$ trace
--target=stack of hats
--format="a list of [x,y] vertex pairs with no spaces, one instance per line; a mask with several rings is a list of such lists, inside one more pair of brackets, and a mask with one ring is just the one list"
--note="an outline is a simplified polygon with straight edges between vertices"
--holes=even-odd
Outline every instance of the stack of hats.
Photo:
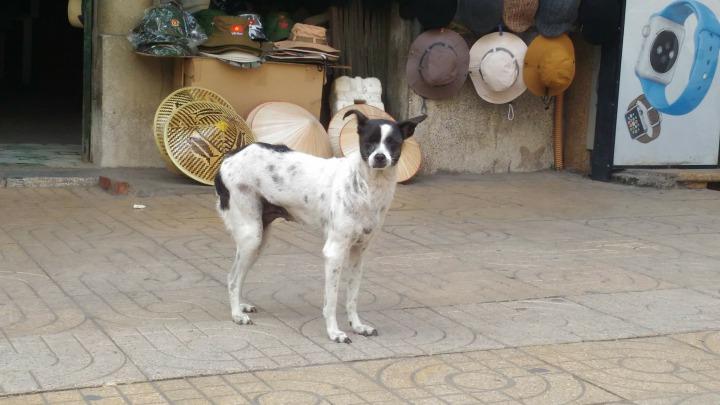
[[175,91],[163,100],[157,110],[154,121],[154,129],[155,141],[161,156],[171,170],[182,173],[203,184],[211,185],[225,154],[253,142],[254,136],[245,121],[236,113],[225,99],[210,90],[196,87],[187,87]]
[[214,16],[212,19],[212,26],[205,29],[211,31],[208,40],[199,47],[200,52],[202,55],[216,58],[239,67],[257,67],[261,63],[262,47],[261,43],[253,39],[251,33],[260,23],[259,18],[251,16]]
[[146,55],[155,56],[181,57],[194,55],[198,45],[208,38],[194,17],[182,9],[182,4],[177,0],[161,0],[158,6],[147,9],[139,24],[134,28],[128,36],[129,40],[136,52]]
[[275,49],[267,55],[269,59],[280,61],[288,61],[304,63],[332,63],[337,61],[340,55],[340,51],[330,46],[327,39],[326,29],[322,27],[298,23],[296,23],[292,28],[289,40],[281,41],[275,43]]

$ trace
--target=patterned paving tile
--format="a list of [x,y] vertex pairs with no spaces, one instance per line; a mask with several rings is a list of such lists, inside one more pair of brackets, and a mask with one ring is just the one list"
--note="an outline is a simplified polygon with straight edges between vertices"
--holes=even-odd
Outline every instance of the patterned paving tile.
[[717,377],[720,366],[720,357],[706,352],[668,337],[634,339],[615,342],[591,342],[522,349],[526,352],[552,364],[557,364],[560,368],[626,399],[635,400],[649,400],[657,398],[682,398],[679,403],[687,399],[693,401],[703,398],[717,397],[720,390]]
[[673,289],[667,290],[607,294],[598,294],[570,297],[571,300],[593,309],[628,321],[632,323],[662,334],[690,331],[695,331],[720,328],[720,300],[711,296],[689,289]]

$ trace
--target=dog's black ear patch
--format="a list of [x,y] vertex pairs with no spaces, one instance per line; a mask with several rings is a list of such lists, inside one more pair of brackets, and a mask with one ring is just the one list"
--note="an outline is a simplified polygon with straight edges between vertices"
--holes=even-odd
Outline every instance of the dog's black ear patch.
[[227,210],[229,207],[229,203],[230,195],[229,191],[223,181],[219,170],[214,181],[216,192],[219,198],[220,202],[220,208],[223,210]]
[[357,110],[350,110],[345,113],[345,114],[343,118],[347,118],[349,115],[354,114],[356,115],[358,126],[358,128],[362,127],[367,123],[368,119],[368,117],[364,115],[364,114]]
[[281,153],[291,152],[293,150],[287,146],[283,144],[270,144],[262,142],[256,142],[255,144],[266,149]]
[[428,117],[424,114],[419,116],[403,121],[397,124],[401,132],[404,140],[410,137],[414,134],[416,126],[422,122]]

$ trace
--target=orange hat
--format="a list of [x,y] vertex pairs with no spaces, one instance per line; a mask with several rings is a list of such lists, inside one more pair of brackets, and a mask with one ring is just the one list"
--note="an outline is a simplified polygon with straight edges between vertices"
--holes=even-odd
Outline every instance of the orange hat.
[[534,94],[540,96],[555,96],[565,91],[573,81],[575,73],[575,62],[574,47],[568,35],[564,34],[558,37],[550,38],[539,36],[531,42],[525,55],[523,77],[527,88]]

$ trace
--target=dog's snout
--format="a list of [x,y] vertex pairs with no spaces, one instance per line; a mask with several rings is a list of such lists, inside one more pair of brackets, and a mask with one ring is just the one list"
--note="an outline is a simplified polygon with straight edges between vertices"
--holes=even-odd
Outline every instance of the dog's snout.
[[387,165],[387,158],[384,153],[379,153],[375,155],[373,159],[376,166],[380,166],[383,167]]

